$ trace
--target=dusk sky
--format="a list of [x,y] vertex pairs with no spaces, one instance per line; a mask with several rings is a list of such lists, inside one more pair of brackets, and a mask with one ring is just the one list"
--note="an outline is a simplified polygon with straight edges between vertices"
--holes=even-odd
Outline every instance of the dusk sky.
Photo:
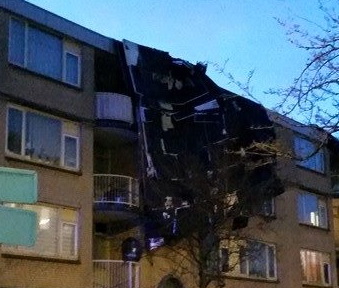
[[[204,62],[216,63],[222,67],[227,59],[225,71],[230,72],[240,81],[245,82],[249,71],[254,69],[255,73],[252,82],[254,96],[270,109],[278,100],[262,93],[270,88],[285,87],[289,85],[301,69],[307,58],[306,52],[298,49],[287,41],[286,29],[280,26],[275,18],[279,18],[290,24],[295,22],[313,27],[309,22],[305,22],[300,18],[306,18],[322,25],[322,16],[318,8],[318,0],[170,0],[66,0],[31,0],[27,1],[106,36],[119,40],[126,39],[144,45],[168,52],[174,57],[185,59],[194,64],[199,61]],[[213,65],[209,64],[207,74],[219,85],[234,92],[242,94],[235,86],[229,84],[229,79],[217,72]],[[325,0],[324,3],[337,3],[337,0]]]

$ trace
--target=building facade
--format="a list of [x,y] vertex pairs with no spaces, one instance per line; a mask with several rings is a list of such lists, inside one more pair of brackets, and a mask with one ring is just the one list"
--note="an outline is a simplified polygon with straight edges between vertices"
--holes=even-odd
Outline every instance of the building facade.
[[[167,53],[139,45],[129,41],[118,41],[98,34],[22,0],[0,1],[0,116],[0,166],[37,171],[38,178],[38,202],[34,204],[3,203],[4,206],[27,209],[38,213],[37,242],[33,247],[1,245],[0,270],[0,287],[88,287],[121,287],[136,288],[197,287],[197,269],[173,252],[176,246],[166,246],[167,237],[177,236],[178,231],[183,231],[185,218],[177,216],[196,203],[194,192],[178,181],[182,176],[176,168],[186,151],[193,152],[208,163],[211,157],[207,148],[226,139],[237,139],[235,146],[242,153],[253,142],[275,141],[280,153],[269,165],[256,169],[251,176],[248,197],[254,201],[258,197],[257,185],[268,182],[263,192],[266,196],[261,216],[251,217],[245,225],[234,229],[244,240],[233,242],[219,240],[215,268],[227,287],[337,287],[334,223],[331,205],[332,184],[330,175],[329,152],[324,142],[324,134],[269,112],[259,105],[219,87],[205,75],[206,67],[200,63],[193,65],[181,59],[173,58]],[[170,177],[161,191],[153,183],[161,175]],[[232,175],[234,185],[238,185],[242,178]],[[245,255],[241,253],[243,245],[247,247]],[[255,250],[255,257],[248,253]],[[231,253],[231,247],[235,247],[235,253]]]

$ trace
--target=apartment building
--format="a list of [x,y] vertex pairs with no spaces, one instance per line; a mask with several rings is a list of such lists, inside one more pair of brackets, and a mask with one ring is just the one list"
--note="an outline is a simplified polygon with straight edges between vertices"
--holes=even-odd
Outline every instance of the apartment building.
[[[93,245],[93,194],[94,172],[103,173],[132,175],[121,165],[122,171],[107,171],[106,158],[110,152],[103,148],[100,154],[95,152],[99,147],[115,141],[126,149],[133,147],[134,135],[131,128],[124,135],[115,134],[109,123],[101,123],[100,114],[103,119],[105,110],[95,103],[110,100],[114,92],[124,92],[124,85],[115,70],[117,53],[114,41],[48,12],[24,1],[0,1],[0,51],[0,77],[1,157],[0,166],[32,170],[36,171],[38,176],[38,202],[34,205],[7,203],[3,205],[16,206],[35,211],[38,217],[37,240],[34,247],[1,246],[1,287],[92,287],[93,279]],[[131,115],[120,111],[124,118],[121,123],[131,127]],[[130,103],[129,97],[118,94],[117,99]],[[129,177],[113,179],[131,182]],[[123,158],[128,161],[129,152]],[[93,158],[98,159],[95,168]],[[102,110],[96,112],[95,106]],[[109,92],[103,95],[99,92]]]
[[[167,236],[174,236],[186,220],[176,216],[195,202],[191,192],[178,183],[179,175],[175,165],[185,151],[194,152],[204,159],[210,159],[205,148],[210,143],[218,143],[227,137],[236,138],[239,149],[254,141],[276,140],[283,153],[264,169],[265,175],[278,176],[278,180],[270,183],[269,190],[273,199],[265,202],[265,215],[250,218],[245,228],[236,229],[257,253],[256,257],[241,257],[240,246],[235,265],[230,270],[229,244],[221,240],[217,267],[225,279],[226,287],[337,287],[336,262],[331,204],[332,183],[330,178],[329,151],[324,145],[309,157],[302,159],[324,139],[323,132],[306,127],[273,113],[267,113],[261,106],[217,86],[205,75],[206,67],[200,63],[193,65],[181,59],[173,58],[167,53],[126,41],[118,41],[98,34],[22,0],[0,1],[0,73],[0,166],[34,170],[38,175],[38,201],[35,205],[8,203],[3,204],[35,211],[38,217],[37,240],[33,247],[2,245],[0,263],[0,287],[134,287],[196,287],[197,276],[194,267],[188,276],[178,269],[178,257],[159,257],[167,250],[166,243]],[[163,162],[171,180],[163,191],[155,191],[152,180],[164,174]],[[253,188],[252,201],[258,192]],[[152,250],[152,260],[148,256],[148,250]],[[160,215],[161,221],[153,221]]]
[[[270,279],[276,284],[265,284],[265,287],[290,287],[319,286],[323,287],[330,286],[337,287],[336,271],[336,255],[334,249],[334,226],[332,214],[332,187],[330,173],[330,152],[324,143],[328,143],[325,131],[304,125],[273,112],[268,111],[270,118],[274,124],[277,135],[278,148],[281,154],[277,162],[277,171],[284,184],[285,192],[273,199],[271,212],[273,216],[272,221],[266,222],[262,230],[258,229],[258,223],[262,222],[257,218],[251,219],[246,234],[251,238],[261,239],[265,242],[274,244],[275,258],[270,267],[274,270],[274,279]],[[259,283],[245,283],[241,280],[235,280],[235,286],[248,287],[264,287]]]

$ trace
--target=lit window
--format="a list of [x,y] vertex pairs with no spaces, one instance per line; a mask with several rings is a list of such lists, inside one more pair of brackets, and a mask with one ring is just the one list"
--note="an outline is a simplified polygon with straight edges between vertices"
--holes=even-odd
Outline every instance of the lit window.
[[36,212],[38,221],[36,244],[32,247],[4,245],[4,251],[22,255],[35,255],[54,258],[77,259],[78,255],[77,235],[78,223],[76,210],[38,205],[15,204],[11,203],[3,204],[12,207],[19,207],[27,210]]
[[77,228],[76,223],[61,222],[61,234],[60,249],[60,253],[65,256],[68,257],[75,257],[77,256],[76,245],[76,238]]
[[15,155],[19,155],[27,159],[55,166],[61,166],[66,168],[75,169],[79,169],[79,128],[77,124],[51,117],[26,109],[19,109],[9,106],[7,120],[7,152]]
[[[39,29],[23,21],[12,18],[10,22],[9,56],[9,62],[50,77],[76,86],[80,86],[80,52],[77,46],[68,42],[57,36]],[[69,46],[75,47],[70,51]]]
[[322,148],[317,147],[317,145],[306,139],[298,136],[296,136],[295,139],[294,143],[295,149],[295,155],[297,159],[297,164],[300,166],[319,172],[324,173],[325,171],[325,160],[324,149]]
[[323,285],[327,286],[331,285],[331,277],[330,260],[330,256],[328,253],[324,253],[308,250],[301,250],[300,255],[301,259],[302,271],[303,283],[313,285]]
[[328,228],[327,211],[327,206],[324,198],[314,194],[304,192],[298,194],[298,215],[300,223],[302,223],[319,227],[324,228]]
[[240,276],[244,277],[266,279],[273,280],[277,280],[276,269],[276,252],[275,245],[251,240],[246,241],[240,241],[237,244],[234,240],[227,248],[222,248],[220,251],[220,267],[222,272],[228,272],[229,275],[234,276]]

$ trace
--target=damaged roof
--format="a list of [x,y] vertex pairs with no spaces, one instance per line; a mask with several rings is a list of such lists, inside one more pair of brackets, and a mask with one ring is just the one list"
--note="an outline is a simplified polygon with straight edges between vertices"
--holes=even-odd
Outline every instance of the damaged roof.
[[[123,44],[127,64],[130,74],[135,94],[140,97],[140,120],[142,124],[142,134],[147,163],[147,176],[152,177],[163,175],[161,160],[172,166],[165,169],[175,171],[175,164],[180,156],[186,153],[196,154],[199,158],[210,144],[215,144],[230,139],[237,139],[237,147],[247,147],[254,141],[258,142],[270,140],[275,137],[272,123],[263,106],[220,87],[213,82],[206,74],[206,65],[199,63],[194,65],[184,60],[172,57],[166,52],[136,44],[124,39]],[[173,178],[179,177],[172,173]]]

